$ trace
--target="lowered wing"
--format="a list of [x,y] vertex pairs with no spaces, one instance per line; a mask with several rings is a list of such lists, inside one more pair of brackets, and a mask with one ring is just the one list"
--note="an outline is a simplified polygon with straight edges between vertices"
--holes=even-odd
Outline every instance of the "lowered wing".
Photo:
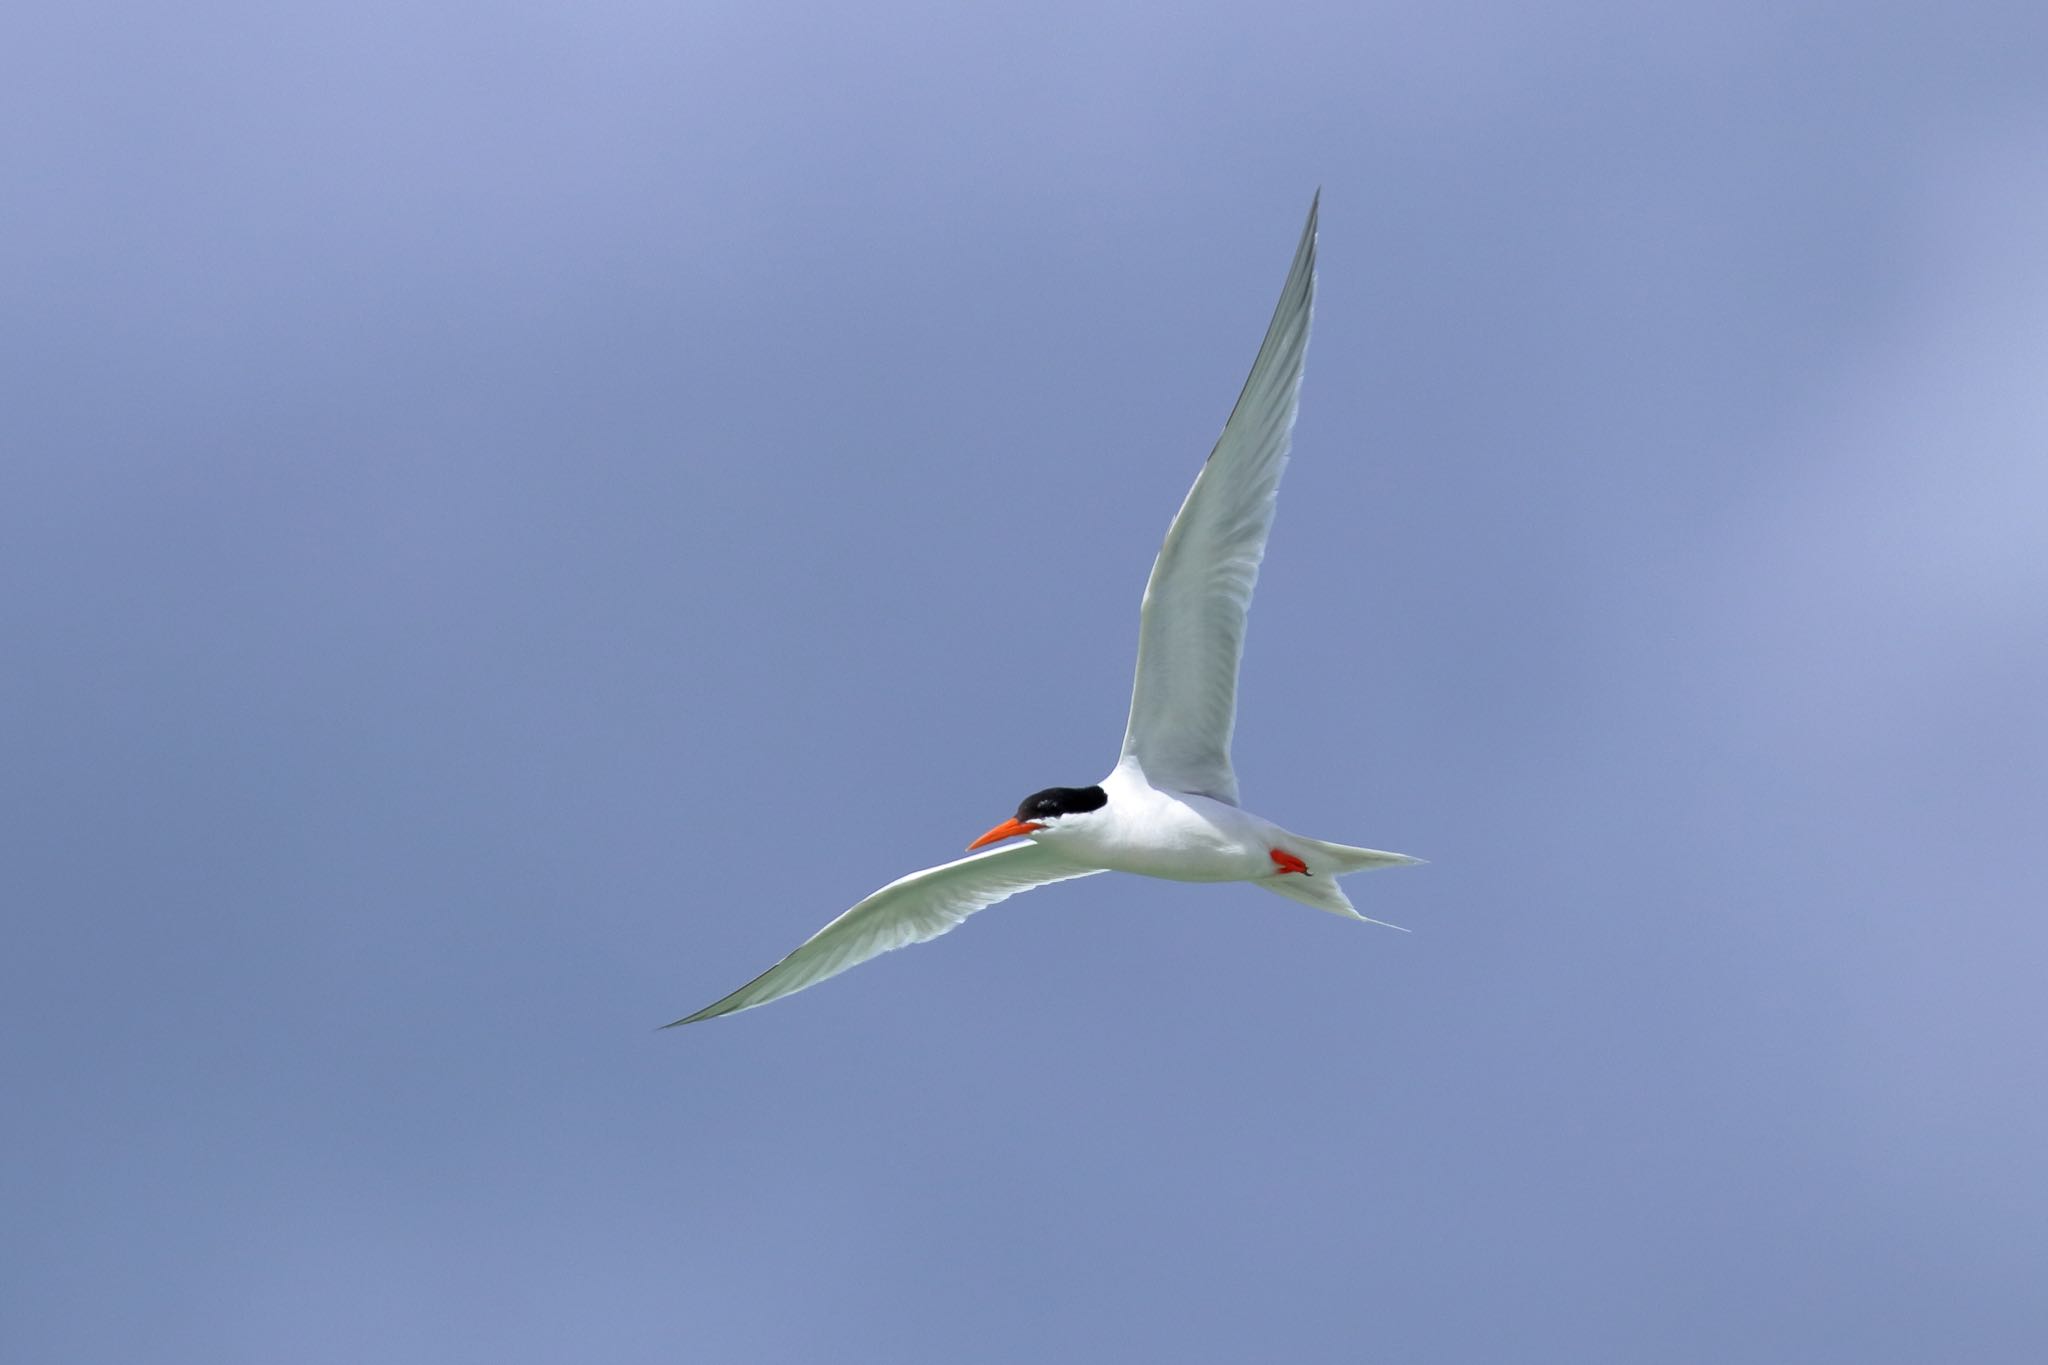
[[974,912],[1037,886],[1102,871],[1068,861],[1029,841],[983,852],[909,875],[887,885],[836,918],[768,971],[723,999],[666,1027],[672,1027],[752,1008],[800,991],[887,951],[945,934]]

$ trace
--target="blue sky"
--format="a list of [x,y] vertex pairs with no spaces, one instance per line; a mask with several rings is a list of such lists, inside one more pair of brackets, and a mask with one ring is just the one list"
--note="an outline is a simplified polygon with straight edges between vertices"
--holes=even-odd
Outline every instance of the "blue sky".
[[[2048,10],[2020,5],[651,6],[38,7],[0,18],[6,325],[0,328],[0,726],[8,943],[0,958],[0,1356],[34,1362],[1375,1360],[1696,1362],[2034,1360],[2048,1329],[2043,869],[2048,675]],[[1046,889],[774,1007],[668,1034],[652,1027],[724,994],[876,885],[955,853],[1032,789],[1099,778],[1121,736],[1143,574],[1242,380],[1313,189],[1324,187],[1322,292],[1295,452],[1248,640],[1236,758],[1248,805],[1311,834],[1430,858],[1349,884],[1360,909],[1416,931],[1369,930],[1249,891],[1102,877]]]

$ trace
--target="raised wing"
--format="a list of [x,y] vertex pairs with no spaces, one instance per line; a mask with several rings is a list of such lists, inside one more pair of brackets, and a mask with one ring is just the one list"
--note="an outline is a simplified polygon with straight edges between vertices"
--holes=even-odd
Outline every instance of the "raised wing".
[[1138,662],[1123,757],[1137,760],[1150,783],[1235,804],[1239,795],[1230,757],[1238,671],[1247,614],[1270,529],[1294,424],[1313,303],[1318,196],[1310,212],[1268,331],[1226,426],[1171,526],[1147,584],[1142,611]]
[[1033,887],[1103,871],[1073,863],[1029,841],[990,850],[908,875],[880,889],[835,919],[769,970],[720,1001],[664,1027],[674,1027],[762,1005],[804,989],[892,949],[934,938],[952,929],[973,913]]

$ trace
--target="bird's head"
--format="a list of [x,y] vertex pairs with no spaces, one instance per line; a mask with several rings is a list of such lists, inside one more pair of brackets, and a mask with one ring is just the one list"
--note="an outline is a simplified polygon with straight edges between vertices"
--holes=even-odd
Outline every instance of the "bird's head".
[[1086,818],[1107,805],[1108,797],[1103,788],[1098,785],[1083,788],[1053,787],[1033,794],[1020,803],[1015,817],[987,831],[968,846],[970,850],[1018,836],[1052,831]]

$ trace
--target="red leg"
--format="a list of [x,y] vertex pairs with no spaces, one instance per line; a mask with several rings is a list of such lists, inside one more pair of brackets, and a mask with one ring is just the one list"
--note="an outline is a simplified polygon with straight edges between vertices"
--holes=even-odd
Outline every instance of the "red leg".
[[1269,850],[1270,859],[1280,868],[1279,876],[1291,873],[1308,874],[1309,870],[1305,862],[1294,855],[1281,849],[1275,848]]

